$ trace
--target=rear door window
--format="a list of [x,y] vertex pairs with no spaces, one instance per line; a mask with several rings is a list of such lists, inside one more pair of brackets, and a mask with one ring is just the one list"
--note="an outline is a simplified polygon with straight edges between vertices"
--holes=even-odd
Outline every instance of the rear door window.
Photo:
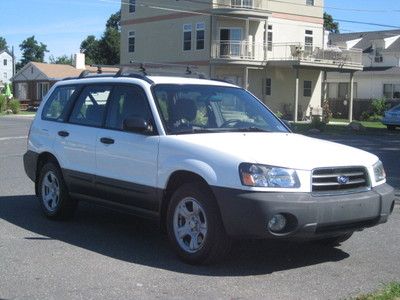
[[77,92],[77,86],[63,86],[55,89],[46,103],[43,109],[42,115],[42,119],[52,121],[56,121],[63,122],[67,116],[68,107],[71,103],[71,101],[75,96]]
[[84,88],[76,102],[70,118],[70,123],[89,126],[97,127],[101,127],[104,119],[106,104],[111,93],[112,87],[110,86],[105,86],[88,86]]

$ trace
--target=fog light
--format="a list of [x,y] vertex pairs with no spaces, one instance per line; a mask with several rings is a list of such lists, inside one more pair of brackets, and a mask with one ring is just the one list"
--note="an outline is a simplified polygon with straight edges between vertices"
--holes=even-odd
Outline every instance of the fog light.
[[280,232],[286,227],[287,221],[284,215],[280,214],[275,214],[270,220],[268,224],[268,228],[273,232]]

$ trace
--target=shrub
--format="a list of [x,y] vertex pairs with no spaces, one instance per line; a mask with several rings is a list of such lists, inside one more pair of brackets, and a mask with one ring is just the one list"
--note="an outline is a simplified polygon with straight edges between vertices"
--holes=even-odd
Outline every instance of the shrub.
[[275,114],[278,118],[282,119],[283,115],[284,114],[279,111],[278,110]]
[[314,129],[319,129],[317,130],[323,131],[325,129],[326,125],[326,123],[322,121],[321,120],[319,116],[313,116],[312,118],[310,127]]
[[20,111],[20,102],[18,100],[14,99],[10,101],[9,100],[8,107],[13,113],[14,114],[18,114]]
[[322,117],[322,121],[327,124],[331,119],[333,115],[331,110],[330,108],[329,101],[327,100],[325,100],[322,105],[322,110],[323,115]]
[[4,95],[0,95],[0,113],[6,110],[7,102],[6,96]]
[[372,109],[372,113],[375,115],[377,115],[382,116],[387,108],[387,106],[385,98],[380,98],[382,99],[376,99],[372,101],[371,105]]

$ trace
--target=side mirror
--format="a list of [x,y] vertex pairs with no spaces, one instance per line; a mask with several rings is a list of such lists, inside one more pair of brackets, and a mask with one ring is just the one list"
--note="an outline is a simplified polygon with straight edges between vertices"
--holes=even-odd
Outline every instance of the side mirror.
[[142,118],[138,117],[127,117],[123,122],[123,130],[126,131],[136,133],[145,134],[149,134],[153,133],[153,129],[151,124],[149,124],[149,122]]

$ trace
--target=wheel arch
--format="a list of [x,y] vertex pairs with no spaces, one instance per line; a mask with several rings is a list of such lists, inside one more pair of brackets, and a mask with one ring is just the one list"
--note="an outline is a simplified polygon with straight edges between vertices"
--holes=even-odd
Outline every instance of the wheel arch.
[[214,195],[214,194],[208,182],[200,175],[192,171],[183,170],[179,170],[172,173],[169,178],[167,182],[166,187],[163,191],[160,207],[160,226],[163,231],[167,230],[166,229],[166,220],[167,210],[172,196],[175,191],[181,186],[188,183],[198,182],[202,184]]

